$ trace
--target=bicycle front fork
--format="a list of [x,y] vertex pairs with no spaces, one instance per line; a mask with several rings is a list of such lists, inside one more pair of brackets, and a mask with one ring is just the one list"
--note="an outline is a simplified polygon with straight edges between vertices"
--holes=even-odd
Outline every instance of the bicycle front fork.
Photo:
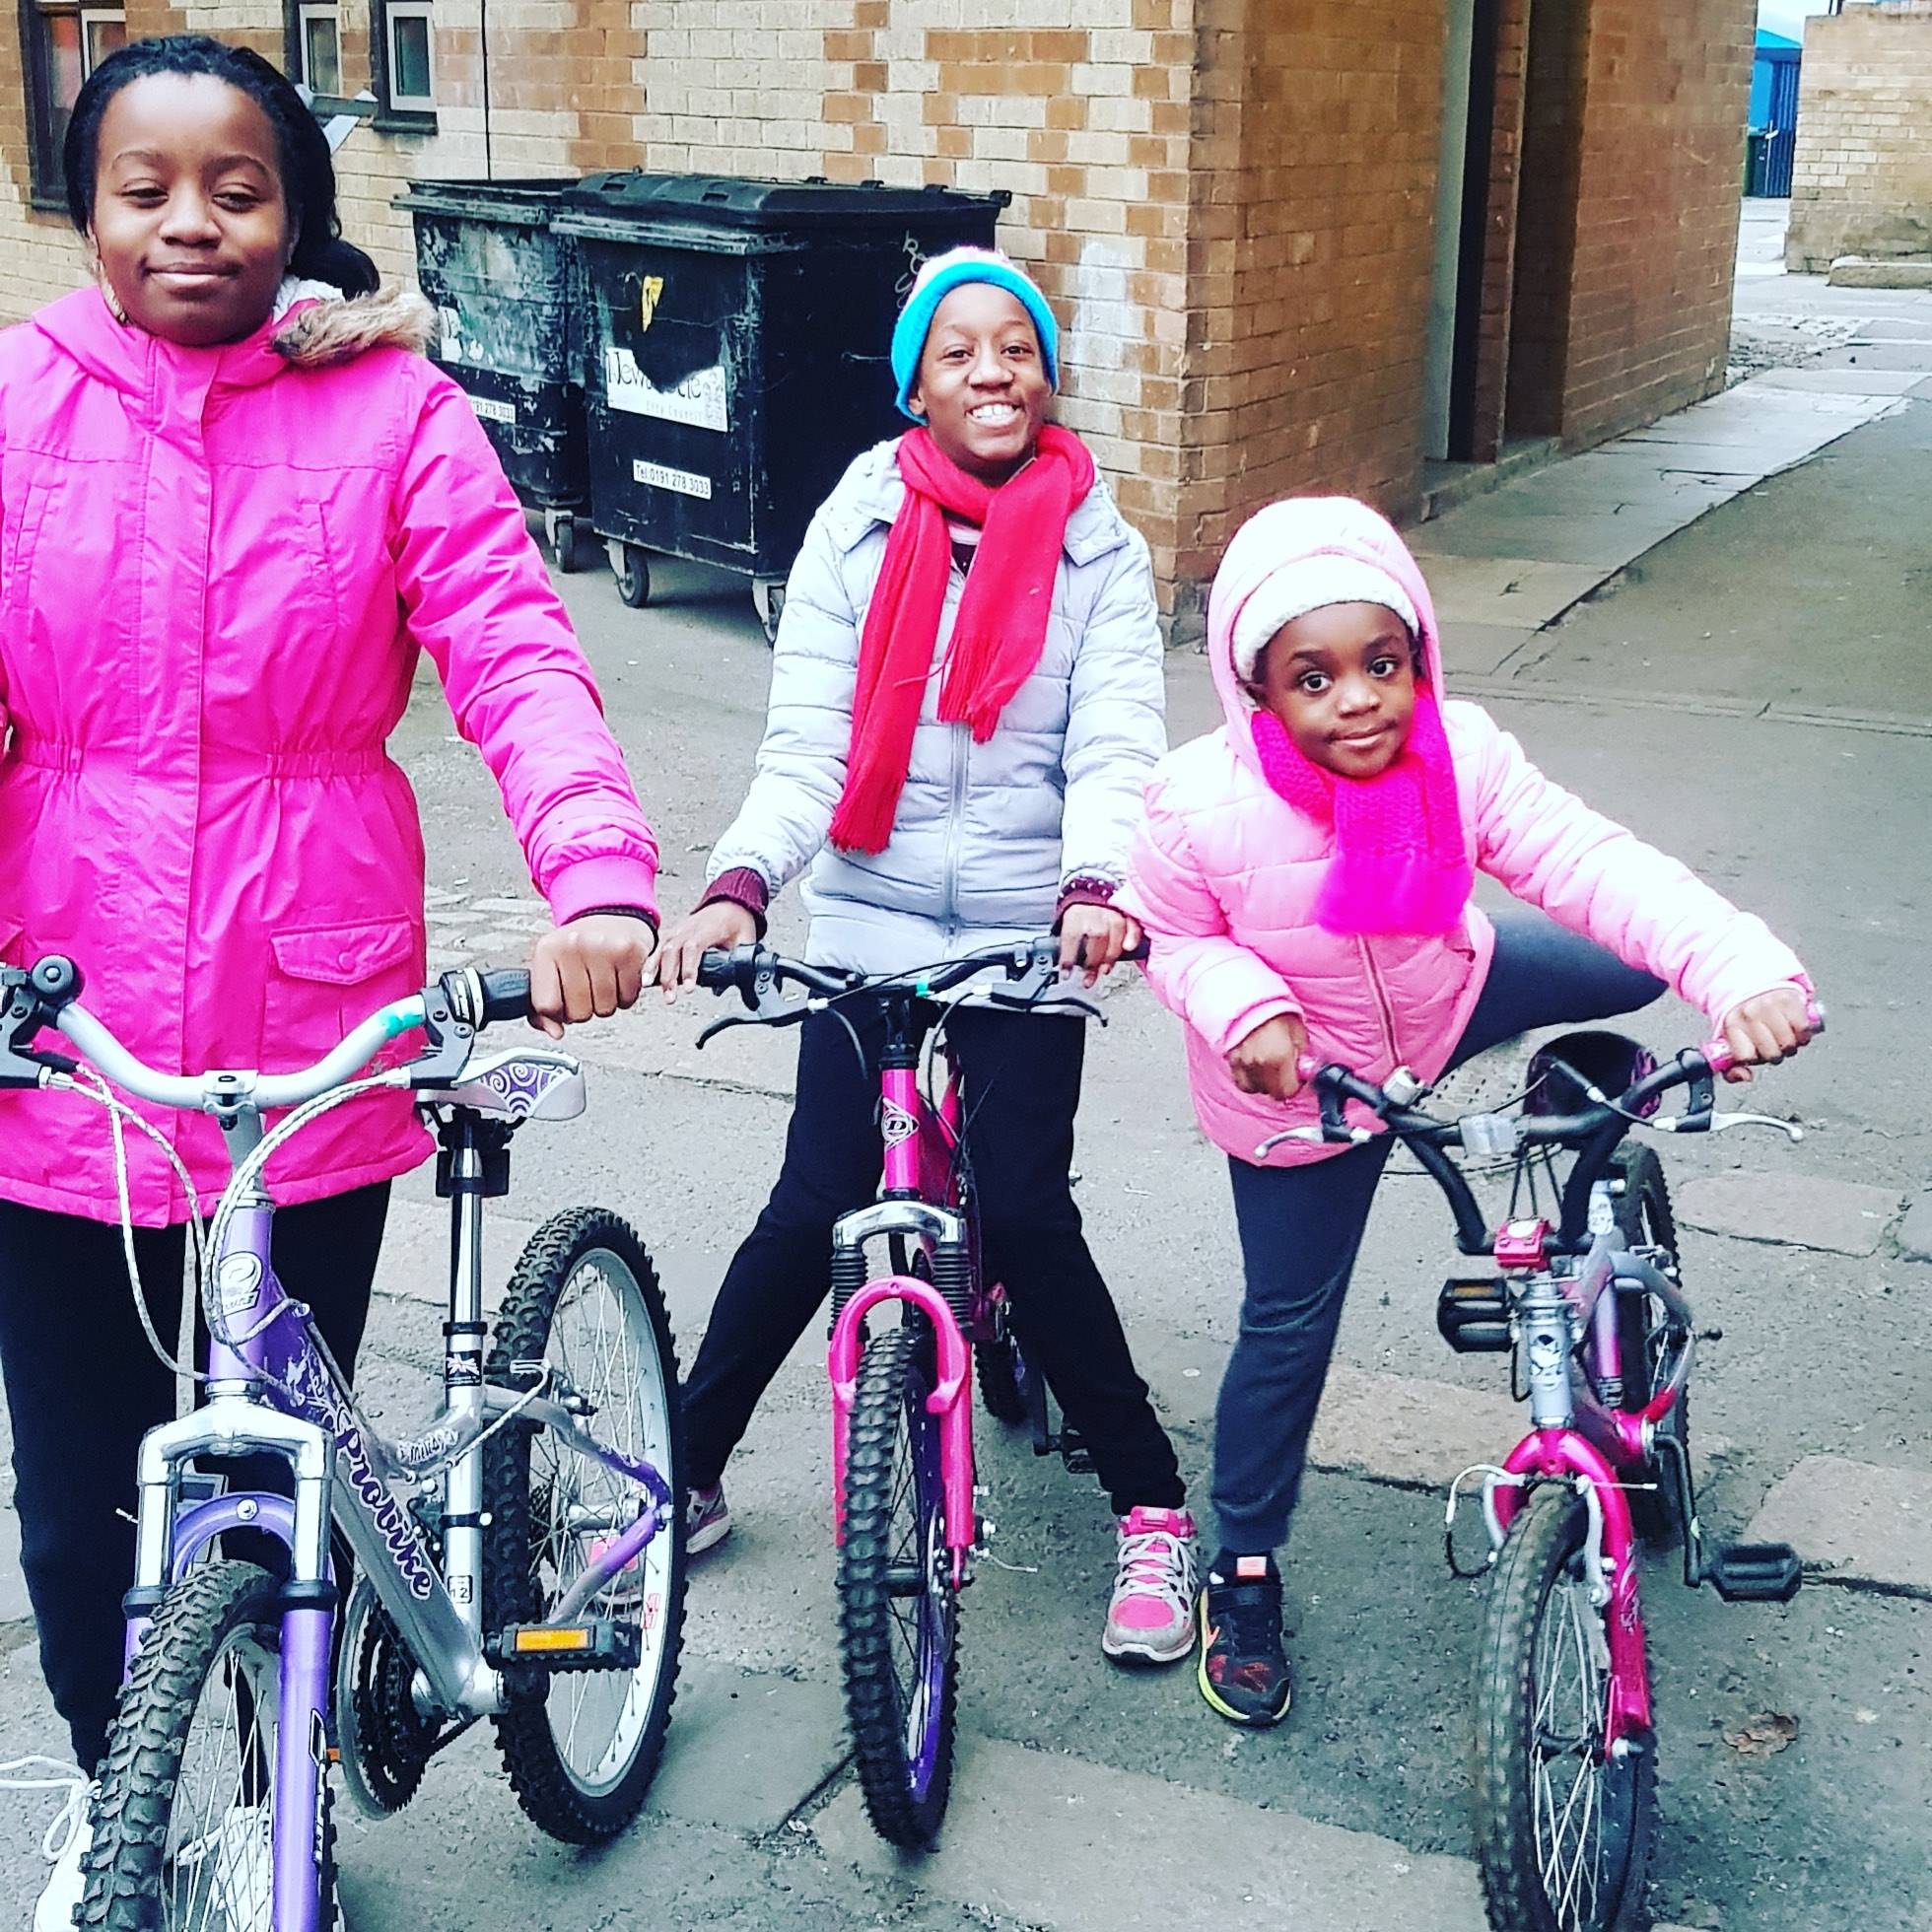
[[[834,1315],[827,1358],[833,1413],[835,1534],[843,1542],[848,1443],[867,1315],[882,1303],[895,1300],[925,1315],[934,1337],[935,1382],[927,1407],[938,1419],[945,1535],[955,1586],[966,1582],[968,1561],[978,1536],[972,1433],[972,1355],[953,1306],[956,1270],[945,1265],[950,1257],[964,1264],[966,1231],[957,1213],[915,1201],[887,1201],[844,1218],[835,1231],[833,1260]],[[864,1279],[863,1243],[877,1233],[911,1234],[926,1242],[932,1259],[932,1281],[906,1275]]]

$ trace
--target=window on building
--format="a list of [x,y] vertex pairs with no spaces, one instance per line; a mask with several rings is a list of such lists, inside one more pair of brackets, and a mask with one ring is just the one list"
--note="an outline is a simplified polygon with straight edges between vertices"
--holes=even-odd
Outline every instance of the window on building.
[[127,38],[124,15],[119,7],[85,7],[66,0],[23,0],[21,11],[28,99],[33,198],[39,205],[61,206],[65,195],[61,154],[70,114],[82,84],[95,67]]
[[412,122],[434,114],[436,108],[434,35],[431,0],[376,0],[374,23],[380,65],[377,91],[381,115]]
[[335,4],[301,4],[297,9],[293,67],[297,78],[315,95],[334,99],[343,96],[340,13]]

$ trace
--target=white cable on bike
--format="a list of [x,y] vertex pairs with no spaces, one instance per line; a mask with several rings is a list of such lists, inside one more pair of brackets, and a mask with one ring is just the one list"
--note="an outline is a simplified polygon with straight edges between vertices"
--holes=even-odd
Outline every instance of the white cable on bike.
[[[75,1764],[38,1755],[32,1755],[0,1762],[0,1789],[65,1791],[67,1795],[62,1807],[44,1832],[41,1843],[42,1856],[49,1862],[57,1862],[78,1830],[84,1826],[91,1781]],[[43,1775],[26,1775],[38,1769]]]
[[195,1290],[199,1296],[207,1269],[206,1230],[196,1208],[193,1180],[175,1148],[161,1130],[114,1094],[104,1078],[91,1068],[80,1067],[73,1075],[55,1075],[48,1080],[49,1087],[74,1093],[100,1104],[108,1114],[117,1205],[124,1259],[134,1303],[144,1336],[157,1358],[173,1375],[204,1383],[204,1373],[180,1362],[160,1337],[147,1304],[135,1249],[131,1187],[124,1124],[130,1121],[159,1146],[181,1186],[189,1206],[186,1227],[193,1258]]
[[[229,1226],[244,1194],[250,1193],[270,1158],[284,1145],[319,1118],[354,1099],[373,1092],[393,1089],[406,1082],[407,1072],[398,1070],[357,1080],[319,1096],[293,1111],[261,1139],[238,1166],[224,1190],[209,1229],[208,1246],[211,1255],[220,1257]],[[211,1332],[232,1353],[267,1330],[289,1304],[286,1295],[243,1332],[237,1334],[229,1326],[218,1295],[204,1296]]]

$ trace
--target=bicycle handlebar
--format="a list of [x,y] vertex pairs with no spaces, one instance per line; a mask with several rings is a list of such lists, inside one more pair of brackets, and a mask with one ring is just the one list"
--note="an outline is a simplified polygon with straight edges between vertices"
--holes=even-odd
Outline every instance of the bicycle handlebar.
[[124,1047],[107,1027],[79,1003],[84,978],[72,961],[52,955],[29,971],[0,974],[0,1086],[40,1086],[49,1075],[72,1073],[75,1062],[32,1047],[33,1038],[45,1027],[59,1031],[104,1077],[132,1095],[176,1111],[229,1113],[244,1105],[265,1111],[297,1107],[352,1079],[387,1043],[413,1030],[427,1033],[431,1050],[408,1069],[410,1086],[438,1085],[460,1071],[476,1030],[491,1023],[530,1016],[530,978],[524,970],[451,972],[422,991],[373,1013],[312,1067],[284,1074],[223,1070],[200,1075],[172,1075],[148,1066]]

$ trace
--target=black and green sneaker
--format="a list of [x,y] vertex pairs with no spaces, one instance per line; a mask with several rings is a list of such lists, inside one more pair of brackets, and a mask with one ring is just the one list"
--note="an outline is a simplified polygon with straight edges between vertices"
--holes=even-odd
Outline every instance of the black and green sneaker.
[[1223,1569],[1219,1560],[1210,1571],[1199,1604],[1201,1646],[1197,1677],[1200,1691],[1212,1710],[1230,1722],[1255,1727],[1274,1726],[1287,1714],[1291,1698],[1290,1675],[1283,1648],[1281,1582],[1272,1560],[1265,1557],[1236,1557]]

